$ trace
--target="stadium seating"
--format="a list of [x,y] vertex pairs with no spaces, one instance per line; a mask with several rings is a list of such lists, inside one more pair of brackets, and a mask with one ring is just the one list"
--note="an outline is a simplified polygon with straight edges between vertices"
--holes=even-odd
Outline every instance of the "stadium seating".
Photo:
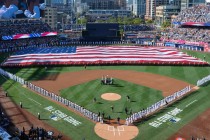
[[209,16],[210,10],[210,6],[203,5],[201,4],[202,5],[197,5],[193,7],[188,8],[183,10],[178,14],[177,18],[172,21],[176,22],[208,22],[210,19],[210,14]]
[[20,34],[25,34],[36,33],[51,32],[52,30],[48,24],[44,23],[40,20],[30,20],[26,19],[28,20],[13,20],[1,21],[0,24],[0,28],[1,28],[0,32],[0,36],[4,36]]
[[55,36],[56,37],[52,36],[51,36],[49,37],[36,38],[22,39],[14,40],[4,41],[0,41],[0,52],[7,52],[19,50],[27,47],[44,47],[57,45],[59,42],[57,37]]
[[167,31],[163,37],[163,38],[167,38],[177,40],[184,40],[191,41],[202,42],[200,41],[205,42],[210,42],[210,31],[208,27],[207,28],[203,27],[204,28],[194,27],[180,27],[178,28],[173,28]]
[[205,5],[196,5],[198,6],[191,7],[186,9],[179,13],[179,14],[173,21],[173,22],[175,25],[174,27],[169,30],[166,30],[162,38],[166,39],[181,40],[196,42],[210,42],[210,26],[209,22],[210,20],[210,16],[209,11],[210,13],[210,7]]

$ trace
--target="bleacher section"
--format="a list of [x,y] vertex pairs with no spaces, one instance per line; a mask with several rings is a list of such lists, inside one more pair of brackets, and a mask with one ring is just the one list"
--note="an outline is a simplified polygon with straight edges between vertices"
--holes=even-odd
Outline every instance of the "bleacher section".
[[210,18],[210,6],[204,5],[199,5],[185,9],[179,13],[179,14],[173,21],[173,23],[174,27],[169,30],[166,30],[166,31],[162,38],[166,40],[181,40],[193,42],[203,42],[210,43],[210,22],[209,24]]
[[201,4],[199,5],[195,5],[197,6],[190,7],[181,11],[178,15],[176,19],[173,20],[173,22],[178,24],[178,23],[182,24],[186,22],[191,22],[206,23],[210,21],[210,7],[209,5],[205,5]]
[[15,19],[17,20],[9,20],[1,21],[0,24],[0,37],[6,36],[10,36],[20,34],[31,34],[47,32],[52,32],[52,31],[51,27],[47,24],[43,22],[40,20],[32,20],[26,19],[22,20],[18,19],[19,20]]

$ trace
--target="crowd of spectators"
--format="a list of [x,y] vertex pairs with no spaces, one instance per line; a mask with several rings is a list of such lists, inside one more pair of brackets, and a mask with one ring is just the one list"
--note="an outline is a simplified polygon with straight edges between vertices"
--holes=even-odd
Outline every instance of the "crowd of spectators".
[[0,126],[6,129],[10,124],[10,121],[9,120],[2,110],[0,108]]
[[142,31],[144,32],[139,32],[137,37],[140,38],[155,38],[157,33],[156,31]]
[[41,37],[24,39],[4,40],[2,40],[1,36],[10,36],[20,34],[28,34],[37,33],[50,32],[52,31],[51,27],[47,24],[38,19],[12,19],[8,20],[1,20],[0,23],[0,48],[1,52],[6,52],[18,50],[25,47],[30,47],[37,46],[41,47],[58,44],[59,40],[60,39],[56,36],[46,37]]
[[[195,27],[192,23],[192,25],[176,25],[172,28],[171,29],[164,32],[162,38],[165,39],[182,40],[194,42],[210,42],[210,26],[200,26],[196,25]],[[202,23],[206,23],[210,22],[210,6],[208,5],[195,5],[197,6],[190,7],[181,11],[177,17],[172,21],[177,22],[193,22],[198,23],[196,22]]]
[[[1,40],[0,38],[0,52],[7,52],[14,51],[26,48],[27,47],[50,47],[65,43],[71,44],[71,43],[75,44],[77,41],[79,45],[82,38],[82,32],[80,31],[70,31],[64,30],[64,34],[68,34],[68,39],[57,36],[51,37],[39,37],[26,39],[6,40]],[[0,29],[1,27],[0,33],[0,37],[3,36],[9,36],[19,34],[29,34],[34,33],[51,32],[52,30],[49,26],[49,25],[45,23],[38,19],[12,19],[8,20],[4,20],[0,21]],[[135,33],[137,36],[137,38],[154,38],[155,36],[156,35],[152,32],[156,29],[151,25],[127,25],[123,26],[126,31],[125,33]],[[81,29],[79,28],[84,28],[83,25],[73,26],[74,25],[65,26],[65,29],[70,29],[74,28],[74,30]]]
[[183,40],[197,42],[210,42],[210,28],[206,27],[205,29],[205,27],[201,28],[200,26],[200,28],[196,27],[180,27],[178,28],[173,28],[164,33],[164,35],[162,37],[166,39]]
[[209,22],[210,20],[210,6],[206,5],[195,5],[197,6],[190,7],[185,9],[181,11],[178,15],[173,21],[176,22]]
[[56,136],[52,135],[55,133],[52,131],[48,131],[42,128],[36,127],[38,128],[36,128],[32,126],[27,134],[27,131],[26,133],[24,126],[22,131],[18,131],[20,132],[16,135],[21,139],[19,140],[47,140],[45,139],[52,140],[60,140],[62,137],[62,135],[58,134],[60,135]]
[[[4,41],[0,41],[0,52],[7,52],[19,50],[27,47],[45,47],[54,46],[59,44],[59,38],[56,36],[52,36],[50,37],[34,38],[23,39],[13,40]],[[2,51],[3,50],[5,51]]]
[[40,20],[32,20],[26,19],[24,20],[13,20],[1,21],[0,24],[0,36],[6,36],[20,34],[27,34],[36,33],[51,32],[52,30],[49,25],[45,23]]

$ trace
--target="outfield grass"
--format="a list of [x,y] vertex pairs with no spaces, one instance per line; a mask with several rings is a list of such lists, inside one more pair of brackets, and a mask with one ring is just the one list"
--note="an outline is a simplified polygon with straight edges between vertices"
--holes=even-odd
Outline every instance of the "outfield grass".
[[[140,134],[136,138],[136,140],[162,140],[166,139],[176,132],[182,127],[200,114],[205,110],[210,107],[210,101],[209,103],[210,93],[210,85],[204,86],[206,87],[201,87],[198,91],[178,102],[167,108],[163,110],[159,113],[153,116],[148,120],[141,122],[136,126],[140,129]],[[76,140],[81,140],[84,136],[91,140],[100,138],[95,135],[94,130],[94,124],[81,117],[77,116],[73,113],[68,111],[57,105],[39,97],[26,89],[21,88],[20,85],[11,81],[13,83],[5,82],[1,77],[0,81],[4,89],[8,90],[10,95],[12,95],[12,99],[17,103],[22,99],[25,104],[29,105],[28,111],[32,113],[36,114],[38,109],[40,112],[44,112],[46,110],[42,109],[46,106],[41,107],[37,106],[37,104],[28,100],[27,98],[33,97],[33,99],[41,102],[47,106],[52,105],[82,122],[82,124],[79,128],[77,127],[72,127],[71,125],[67,125],[61,121],[57,122],[54,122],[50,120],[44,120],[48,123],[68,135],[72,138]],[[192,84],[196,84],[196,81],[210,74],[210,67],[200,67],[162,66],[93,66],[91,67],[87,67],[87,70],[102,69],[111,69],[130,70],[144,72],[149,72],[167,76],[182,80],[188,82]],[[57,74],[61,72],[65,72],[76,71],[84,70],[84,67],[51,67],[46,71],[42,67],[38,68],[33,68],[11,69],[5,69],[20,76],[28,80],[35,80],[47,75],[52,74]],[[174,108],[178,108],[184,110],[176,116],[182,119],[176,123],[172,123],[168,121],[164,123],[157,128],[152,127],[149,124],[165,114],[169,111],[173,110]],[[199,52],[184,51],[197,57],[203,58],[204,54]],[[206,60],[210,62],[210,55],[205,54]],[[194,103],[187,107],[186,106],[192,102]],[[28,94],[22,95],[23,91]],[[90,104],[86,106],[92,106]],[[48,116],[46,113],[46,119]],[[200,131],[205,131],[204,129]]]
[[[114,81],[115,85],[101,85],[100,80],[101,79],[97,79],[89,82],[74,86],[61,90],[61,96],[86,108],[96,113],[100,112],[104,112],[106,117],[111,116],[111,118],[115,118],[119,117],[123,119],[125,119],[129,116],[125,114],[125,109],[126,107],[129,109],[129,113],[132,109],[132,112],[137,112],[151,105],[164,98],[162,95],[161,91],[138,85],[125,81],[117,79],[114,79]],[[116,101],[110,101],[104,100],[100,97],[104,93],[113,93],[111,92],[120,94],[121,95],[121,99]],[[128,102],[126,97],[127,95],[131,98],[131,102]],[[97,100],[97,103],[93,102],[93,101],[94,96]],[[114,112],[111,111],[111,106],[114,106]]]

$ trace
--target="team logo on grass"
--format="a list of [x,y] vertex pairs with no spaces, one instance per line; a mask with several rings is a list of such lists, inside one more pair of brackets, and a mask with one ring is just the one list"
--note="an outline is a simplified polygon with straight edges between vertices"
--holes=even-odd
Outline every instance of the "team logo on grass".
[[176,123],[181,120],[181,118],[175,117],[174,117],[169,120],[169,121],[173,123]]
[[149,123],[149,125],[154,127],[157,128],[164,123],[168,122],[168,121],[176,123],[174,122],[177,122],[181,120],[181,119],[177,117],[175,117],[175,116],[183,111],[183,110],[176,108],[174,109],[173,110],[168,112],[162,116],[153,121],[154,122]]
[[58,121],[59,119],[56,115],[52,114],[54,115],[50,116],[50,120],[51,119],[55,121]]
[[63,120],[70,123],[75,126],[77,126],[81,124],[82,123],[78,121],[72,117],[67,115],[59,110],[57,110],[53,107],[51,106],[47,106],[49,107],[45,107],[44,109],[52,113],[52,116],[51,114],[50,119],[54,120],[55,121]]

